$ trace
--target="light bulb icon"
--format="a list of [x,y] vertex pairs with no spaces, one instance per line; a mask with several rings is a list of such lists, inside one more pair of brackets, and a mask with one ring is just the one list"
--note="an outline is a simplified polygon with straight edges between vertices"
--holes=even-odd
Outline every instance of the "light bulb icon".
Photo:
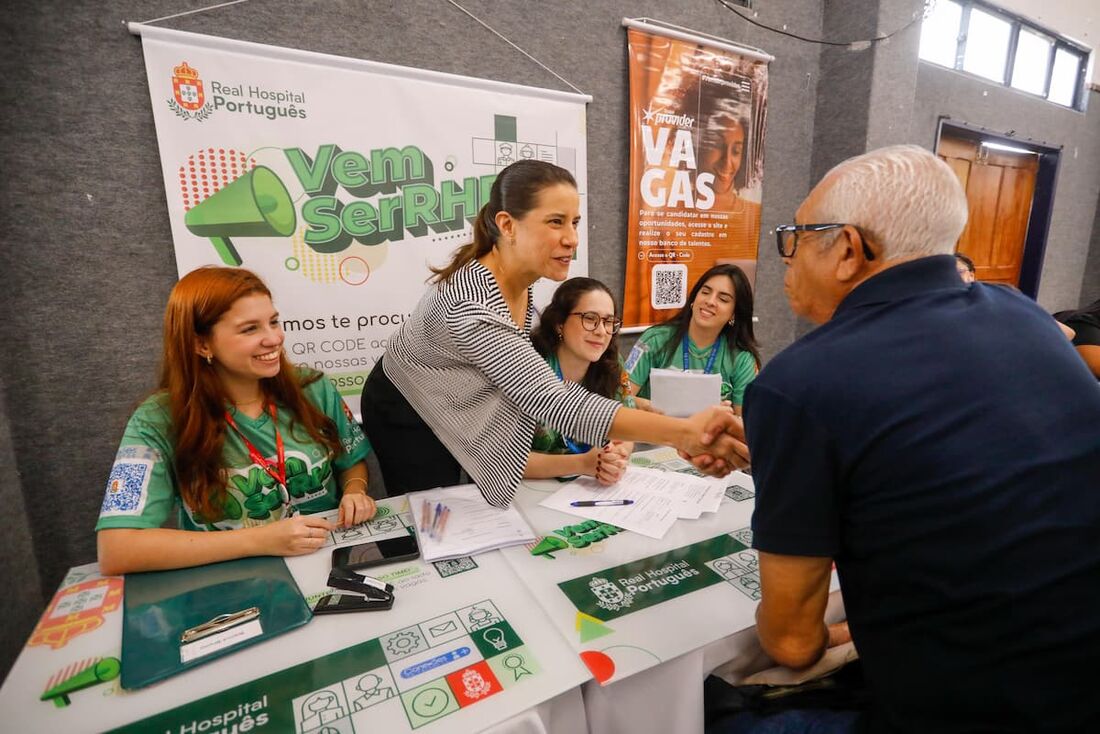
[[503,630],[499,627],[486,629],[482,636],[485,641],[491,645],[496,651],[504,651],[507,646]]

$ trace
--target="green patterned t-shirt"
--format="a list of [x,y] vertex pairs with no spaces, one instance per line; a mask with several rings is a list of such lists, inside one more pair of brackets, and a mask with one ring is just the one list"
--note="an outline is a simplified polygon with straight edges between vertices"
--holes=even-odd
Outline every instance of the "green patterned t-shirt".
[[[145,400],[130,418],[110,473],[96,531],[109,528],[153,528],[162,526],[174,510],[178,515],[178,528],[190,530],[238,529],[266,524],[287,516],[287,504],[274,478],[252,460],[240,434],[227,428],[222,461],[229,480],[223,518],[210,522],[194,513],[181,499],[176,482],[171,424],[166,394],[158,393]],[[297,512],[308,514],[337,508],[340,500],[335,470],[343,470],[363,460],[372,451],[369,443],[331,382],[323,376],[304,388],[305,397],[335,422],[344,452],[333,461],[326,446],[314,443],[299,423],[291,428],[291,414],[287,409],[277,405],[277,424],[283,440],[289,500]],[[277,453],[271,415],[265,412],[255,419],[229,408],[239,429],[265,458],[274,463]]]
[[[650,371],[654,368],[682,369],[682,350],[678,345],[669,359],[664,356],[675,331],[674,325],[662,324],[647,329],[638,339],[626,362],[631,381],[639,386],[638,397],[650,399]],[[717,357],[714,371],[722,376],[721,399],[730,401],[735,407],[742,404],[745,389],[758,373],[755,360],[750,352],[739,349],[731,352],[727,347],[723,336]],[[689,369],[704,372],[712,346],[700,348],[689,337]]]

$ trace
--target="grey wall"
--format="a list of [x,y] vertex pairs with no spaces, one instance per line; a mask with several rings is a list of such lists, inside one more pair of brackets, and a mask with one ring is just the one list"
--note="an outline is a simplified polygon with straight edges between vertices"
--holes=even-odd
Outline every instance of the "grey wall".
[[[0,15],[0,105],[0,239],[0,491],[5,506],[0,572],[16,594],[5,595],[0,674],[4,674],[67,567],[95,560],[94,526],[106,477],[127,415],[155,382],[163,304],[176,276],[140,41],[124,32],[120,20],[143,20],[211,3],[185,0],[122,0],[110,3],[17,0]],[[621,295],[624,261],[627,149],[627,67],[622,15],[655,17],[762,48],[778,57],[771,67],[767,148],[757,300],[758,332],[767,358],[792,341],[799,332],[782,295],[782,264],[774,255],[770,226],[789,221],[820,170],[873,144],[911,140],[931,148],[936,114],[944,113],[1000,129],[1015,128],[1077,148],[1079,158],[1063,167],[1041,299],[1047,308],[1073,306],[1078,298],[1097,196],[1097,113],[1088,117],[1027,100],[983,101],[984,84],[916,64],[916,27],[867,52],[831,51],[753,27],[708,0],[510,3],[462,0],[468,8],[594,97],[588,116],[590,270]],[[441,0],[391,2],[264,0],[168,21],[166,27],[563,90],[561,83]],[[863,36],[899,27],[921,0],[771,0],[757,3],[757,20],[807,35]]]
[[0,677],[7,669],[7,662],[14,658],[41,611],[41,606],[44,599],[41,582],[36,571],[36,562],[31,530],[27,517],[21,482],[11,435],[4,387],[0,383],[0,503],[5,509],[6,520],[0,535],[0,576],[12,582],[8,586],[8,592],[0,596],[0,614],[6,626],[16,631],[3,637],[0,649]]
[[[1087,259],[1078,307],[1083,308],[1100,298],[1100,198],[1098,198],[1093,224],[1088,261]],[[1100,99],[1093,99],[1096,103],[1100,104]],[[1093,97],[1100,97],[1100,94]]]
[[[866,47],[826,45],[821,46],[812,156],[812,181],[819,181],[835,164],[871,149],[906,142],[904,135],[913,102],[916,73],[916,55],[920,34],[920,23],[914,21],[923,10],[923,0],[835,0],[824,4],[822,38],[841,41],[889,36],[887,41]],[[793,324],[793,339],[812,331],[815,325],[800,319]]]

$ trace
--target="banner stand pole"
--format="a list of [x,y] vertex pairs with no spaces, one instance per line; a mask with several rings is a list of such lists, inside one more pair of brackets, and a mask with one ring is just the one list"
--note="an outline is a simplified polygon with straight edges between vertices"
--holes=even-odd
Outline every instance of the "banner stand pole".
[[774,61],[775,57],[760,49],[734,43],[728,40],[654,19],[643,17],[634,19],[628,18],[622,18],[622,26],[686,41],[703,43],[740,54],[745,57],[767,62]]

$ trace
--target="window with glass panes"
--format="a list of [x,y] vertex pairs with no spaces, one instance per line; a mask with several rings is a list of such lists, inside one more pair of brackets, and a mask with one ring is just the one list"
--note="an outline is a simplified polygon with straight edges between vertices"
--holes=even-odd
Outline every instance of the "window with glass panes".
[[961,71],[1044,98],[1059,105],[1081,110],[1089,50],[1027,20],[987,3],[976,0],[937,0],[923,20],[919,51],[919,59]]

